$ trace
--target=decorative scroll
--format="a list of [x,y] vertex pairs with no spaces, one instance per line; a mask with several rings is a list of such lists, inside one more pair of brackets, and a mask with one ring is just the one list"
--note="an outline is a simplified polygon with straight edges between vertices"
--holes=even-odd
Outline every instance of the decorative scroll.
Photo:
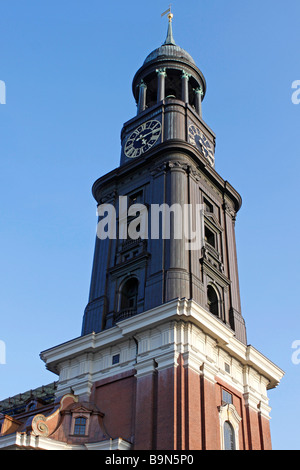
[[71,402],[78,402],[78,398],[71,394],[65,394],[62,398],[57,409],[50,415],[46,417],[42,414],[38,414],[34,416],[31,424],[32,428],[33,435],[47,437],[53,433],[57,427],[60,419],[60,412]]

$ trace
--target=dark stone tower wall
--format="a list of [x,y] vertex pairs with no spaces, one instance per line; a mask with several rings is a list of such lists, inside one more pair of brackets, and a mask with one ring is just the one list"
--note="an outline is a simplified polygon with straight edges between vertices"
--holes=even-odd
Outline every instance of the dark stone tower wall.
[[[116,239],[96,240],[94,260],[89,301],[85,311],[82,331],[83,335],[112,327],[116,322],[178,298],[192,299],[209,311],[234,330],[237,338],[246,344],[245,324],[241,312],[234,227],[237,212],[241,205],[241,198],[231,185],[223,180],[214,168],[215,135],[203,120],[201,102],[205,94],[206,85],[204,77],[188,53],[173,43],[163,45],[148,56],[142,67],[136,74],[133,81],[133,91],[137,104],[137,115],[122,126],[120,167],[96,181],[93,187],[93,195],[99,206],[105,203],[113,204],[119,217],[119,196],[125,196],[150,208],[155,204],[181,204],[204,205],[205,244],[197,250],[186,250],[186,238],[154,239],[149,235],[148,239],[126,240]],[[123,288],[129,281],[135,300],[124,309]],[[151,218],[149,209],[148,233],[151,234]]]

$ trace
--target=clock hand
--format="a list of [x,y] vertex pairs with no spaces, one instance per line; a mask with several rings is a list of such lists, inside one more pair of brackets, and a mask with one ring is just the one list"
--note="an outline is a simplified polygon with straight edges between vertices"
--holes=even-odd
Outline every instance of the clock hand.
[[143,136],[137,137],[136,141],[143,139],[147,136],[153,133],[151,132],[153,131],[149,132],[145,134],[141,135]]

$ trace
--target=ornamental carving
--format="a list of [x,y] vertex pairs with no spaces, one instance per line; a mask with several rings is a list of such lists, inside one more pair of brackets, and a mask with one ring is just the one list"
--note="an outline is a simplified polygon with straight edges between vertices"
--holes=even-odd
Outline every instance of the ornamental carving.
[[189,79],[191,76],[192,75],[184,70],[182,72],[182,78],[189,80]]
[[113,201],[115,198],[117,194],[117,193],[115,190],[107,194],[100,198],[100,199],[99,203],[102,204],[107,203],[109,201]]
[[35,416],[32,422],[32,430],[35,435],[46,437],[49,435],[49,431],[48,427],[46,423],[47,418],[43,415],[41,414]]
[[71,394],[65,394],[58,405],[57,409],[49,416],[45,416],[42,414],[38,414],[34,416],[31,423],[33,435],[47,437],[53,433],[56,428],[58,424],[60,419],[61,413],[70,403],[76,403],[78,400],[78,398]]
[[189,165],[180,161],[172,161],[168,163],[169,168],[172,169],[178,169],[182,170],[186,172],[189,170]]
[[160,69],[156,69],[156,73],[159,75],[165,76],[167,75],[166,70],[166,68],[158,68]]
[[232,208],[234,207],[230,206],[227,202],[224,202],[223,207],[224,210],[232,219],[234,222],[236,219],[236,211]]
[[191,176],[194,180],[195,181],[198,183],[201,179],[201,174],[197,170],[192,168],[191,166],[190,168],[190,172],[189,172]]
[[166,171],[167,169],[167,164],[168,163],[164,162],[163,163],[152,168],[150,171],[151,176],[156,176]]

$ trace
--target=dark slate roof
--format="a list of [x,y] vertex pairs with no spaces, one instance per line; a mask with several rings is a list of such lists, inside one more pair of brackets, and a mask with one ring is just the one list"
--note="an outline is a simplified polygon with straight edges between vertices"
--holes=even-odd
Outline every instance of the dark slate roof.
[[163,44],[163,45],[151,52],[147,57],[144,62],[144,64],[145,64],[153,60],[160,59],[168,58],[173,59],[184,59],[193,64],[194,65],[196,65],[195,62],[189,53],[187,52],[179,46],[171,44]]
[[172,22],[173,14],[169,14],[169,19],[167,35],[165,42],[160,47],[156,49],[148,55],[143,64],[145,64],[153,60],[161,58],[180,59],[184,59],[191,63],[195,65],[195,63],[191,55],[175,43],[174,36],[173,38]]
[[55,398],[55,393],[57,386],[57,381],[48,385],[39,387],[39,388],[22,393],[19,394],[1,401],[0,402],[0,413],[5,414],[12,416],[15,416],[26,411],[26,408],[29,401],[36,399],[41,400],[44,404],[48,404],[54,402]]

